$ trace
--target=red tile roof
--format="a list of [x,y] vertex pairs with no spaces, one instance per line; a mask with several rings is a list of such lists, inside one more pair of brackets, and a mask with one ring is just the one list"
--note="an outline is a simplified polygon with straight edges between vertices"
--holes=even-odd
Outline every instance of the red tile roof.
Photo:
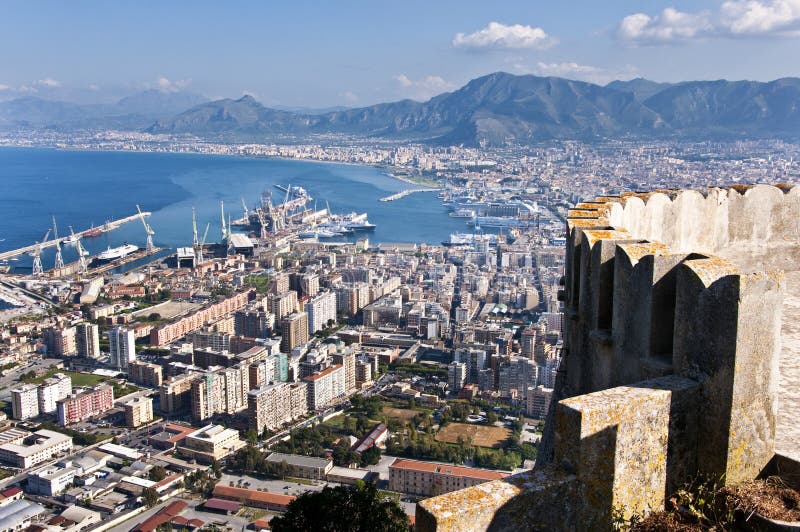
[[235,500],[244,500],[248,502],[256,502],[282,506],[286,506],[297,497],[274,493],[252,490],[241,488],[218,485],[213,490],[214,497]]
[[211,498],[204,503],[204,507],[207,508],[217,510],[222,510],[228,512],[235,512],[241,507],[240,503],[233,501],[216,498]]

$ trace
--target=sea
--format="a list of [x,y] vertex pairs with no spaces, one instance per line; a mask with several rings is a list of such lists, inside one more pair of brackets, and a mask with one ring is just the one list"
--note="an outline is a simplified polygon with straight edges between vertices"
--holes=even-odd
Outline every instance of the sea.
[[[349,240],[367,235],[371,243],[388,242],[406,242],[438,244],[449,239],[450,233],[470,231],[463,218],[451,218],[435,192],[414,193],[396,201],[378,202],[380,198],[415,186],[391,177],[384,169],[366,166],[261,158],[196,154],[95,151],[0,147],[0,252],[40,242],[55,219],[59,236],[68,235],[71,226],[76,233],[111,220],[136,214],[136,204],[153,215],[147,220],[154,231],[154,243],[169,250],[192,243],[192,208],[196,210],[198,230],[201,238],[208,223],[207,244],[221,240],[220,200],[233,220],[243,215],[242,199],[251,209],[265,191],[272,192],[273,204],[281,203],[286,195],[274,185],[300,185],[314,198],[310,205],[321,209],[328,205],[333,213],[366,212],[370,222],[377,225],[375,230],[333,240]],[[142,223],[136,220],[96,238],[84,238],[81,243],[92,254],[126,243],[144,247],[146,235]],[[30,269],[32,258],[27,255],[8,263],[19,273]],[[48,248],[42,254],[44,269],[52,268],[55,250]],[[63,246],[64,262],[72,262],[78,258],[74,247]]]

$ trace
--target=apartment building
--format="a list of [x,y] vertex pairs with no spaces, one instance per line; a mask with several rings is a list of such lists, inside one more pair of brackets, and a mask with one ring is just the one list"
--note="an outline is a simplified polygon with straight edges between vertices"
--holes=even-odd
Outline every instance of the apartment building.
[[250,427],[261,433],[264,429],[271,430],[277,429],[283,424],[299,417],[308,412],[307,383],[276,383],[268,384],[252,390],[248,394],[248,414]]
[[459,466],[448,464],[402,459],[397,459],[389,468],[389,490],[413,495],[428,496],[434,496],[462,489],[495,480],[501,480],[512,473],[499,471]]
[[181,445],[177,447],[178,454],[188,459],[194,459],[201,463],[208,464],[216,460],[220,460],[244,447],[246,443],[240,439],[238,431],[217,425],[208,425],[187,435]]
[[100,357],[99,336],[99,327],[91,323],[81,323],[76,326],[76,347],[78,356],[89,358],[96,358]]
[[39,410],[38,391],[37,386],[30,384],[26,384],[11,390],[12,406],[12,414],[15,419],[21,420],[25,420],[39,415]]
[[305,310],[308,315],[308,322],[309,336],[327,327],[330,320],[336,321],[337,306],[336,295],[334,292],[324,292],[308,300],[305,305]]
[[134,428],[153,421],[153,413],[152,398],[141,396],[137,398],[126,402],[123,406],[125,414],[126,426]]
[[153,388],[161,386],[163,382],[163,369],[160,365],[141,361],[131,361],[128,367],[128,380],[140,385]]
[[109,365],[122,371],[127,372],[129,363],[136,360],[135,351],[135,336],[134,331],[118,327],[114,327],[108,332],[109,340]]
[[108,385],[98,385],[98,386],[78,394],[73,394],[67,397],[57,401],[57,413],[58,423],[64,426],[91,418],[93,416],[99,415],[113,408],[114,397],[113,396],[113,388]]
[[342,365],[337,364],[309,376],[303,379],[307,386],[308,409],[314,411],[322,408],[335,399],[345,395],[345,373]]
[[66,398],[72,391],[72,385],[70,377],[62,373],[57,373],[51,377],[44,380],[38,387],[38,393],[39,413],[54,414],[57,410],[57,401]]
[[305,312],[298,312],[285,317],[281,321],[281,335],[282,339],[281,346],[281,351],[287,353],[291,353],[293,349],[299,345],[307,343],[309,339],[308,322],[308,314]]
[[49,460],[60,453],[67,452],[72,449],[72,437],[60,433],[48,430],[40,430],[33,433],[16,429],[11,429],[0,433],[0,460],[18,468],[25,469],[29,468]]

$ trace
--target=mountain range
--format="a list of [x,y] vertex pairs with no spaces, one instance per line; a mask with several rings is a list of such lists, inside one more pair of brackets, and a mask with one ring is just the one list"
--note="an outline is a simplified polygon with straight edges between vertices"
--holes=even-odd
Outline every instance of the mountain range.
[[120,129],[117,124],[129,123],[150,133],[185,134],[224,140],[267,140],[294,139],[323,134],[339,134],[440,144],[486,145],[528,144],[555,139],[598,140],[608,138],[732,138],[753,137],[796,139],[800,136],[800,78],[784,78],[769,82],[739,81],[692,81],[676,83],[659,83],[640,78],[628,81],[614,81],[605,86],[555,77],[519,76],[499,72],[472,80],[458,90],[436,96],[425,102],[405,100],[359,108],[330,110],[280,109],[266,107],[250,96],[212,101],[184,93],[138,95],[105,107],[80,106],[63,102],[23,99],[0,103],[0,127],[12,125],[69,128],[79,124]]

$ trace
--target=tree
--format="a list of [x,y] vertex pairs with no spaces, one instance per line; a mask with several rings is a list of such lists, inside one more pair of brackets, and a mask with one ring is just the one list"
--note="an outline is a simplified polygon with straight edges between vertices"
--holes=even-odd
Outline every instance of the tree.
[[152,468],[149,473],[149,478],[151,481],[158,482],[166,478],[167,474],[166,470],[163,466],[157,465]]
[[149,509],[157,505],[160,497],[158,493],[155,489],[151,487],[143,488],[142,495],[142,501]]
[[325,487],[321,492],[308,492],[299,496],[288,505],[287,511],[284,515],[273,518],[270,524],[274,532],[282,532],[304,530],[312,530],[322,532],[371,532],[375,531],[392,532],[408,532],[410,525],[408,517],[395,500],[383,500],[378,494],[377,489],[373,483],[351,486]]
[[380,449],[377,445],[373,445],[373,446],[363,452],[361,455],[360,465],[364,466],[367,465],[375,465],[379,462],[381,457],[381,453]]

